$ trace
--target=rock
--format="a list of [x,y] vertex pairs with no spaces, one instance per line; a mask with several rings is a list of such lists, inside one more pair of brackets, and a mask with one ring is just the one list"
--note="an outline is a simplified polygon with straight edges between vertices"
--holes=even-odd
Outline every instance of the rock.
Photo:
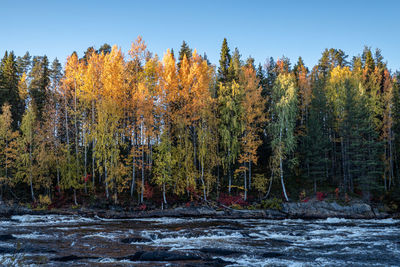
[[262,257],[267,258],[274,258],[284,256],[284,254],[283,253],[275,252],[267,252],[265,253],[264,254],[263,252]]
[[67,256],[57,257],[50,259],[53,261],[64,262],[80,260],[85,259],[97,259],[100,257],[95,257],[79,256],[73,255],[69,255]]
[[131,237],[127,238],[121,239],[121,242],[124,243],[128,244],[133,243],[139,243],[137,242],[143,243],[148,242],[152,242],[152,240],[148,238],[140,237]]
[[298,203],[282,203],[282,211],[286,213],[293,218],[318,218],[323,219],[331,217],[351,218],[358,219],[371,218],[375,218],[376,216],[371,207],[371,206],[365,203],[354,203],[348,206],[342,206],[335,202],[317,201],[308,201],[310,202]]
[[145,252],[146,251],[139,251],[137,252],[133,255],[128,255],[128,256],[121,258],[124,259],[132,261],[138,261],[140,258]]
[[14,254],[18,251],[14,248],[10,247],[0,247],[0,254]]
[[240,251],[227,249],[216,248],[212,248],[204,247],[205,248],[201,248],[199,251],[207,254],[211,254],[216,255],[223,256],[235,254],[244,254]]
[[210,267],[208,266],[217,267],[222,267],[224,266],[233,264],[235,262],[226,261],[219,258],[215,258],[211,259],[207,259],[202,261],[203,262],[190,263],[183,265],[186,267]]
[[173,252],[158,250],[154,251],[139,251],[134,254],[135,255],[130,255],[122,258],[132,261],[184,261],[200,260],[204,259],[200,256],[193,253],[183,252]]
[[149,252],[145,252],[141,255],[139,260],[142,261],[181,261],[194,260],[198,260],[203,259],[199,256],[194,254],[186,253],[182,253],[163,251],[153,251]]
[[4,235],[0,235],[0,241],[6,241],[16,239],[16,237],[15,237],[11,234],[2,234]]

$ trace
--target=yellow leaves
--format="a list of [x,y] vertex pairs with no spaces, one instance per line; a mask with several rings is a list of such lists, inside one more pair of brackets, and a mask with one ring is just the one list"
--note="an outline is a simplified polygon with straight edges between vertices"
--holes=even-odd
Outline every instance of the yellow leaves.
[[104,64],[103,71],[101,76],[101,80],[103,84],[103,97],[110,98],[117,100],[122,100],[122,95],[124,83],[124,60],[121,51],[117,46],[113,46],[111,52],[105,56],[104,60]]
[[101,77],[103,70],[104,61],[104,57],[105,57],[103,53],[99,54],[98,55],[94,50],[91,56],[88,58],[87,65],[83,73],[83,77],[82,78],[83,82],[81,90],[82,90],[82,96],[84,100],[90,102],[97,98],[100,93],[102,89]]
[[330,76],[329,83],[333,84],[342,83],[347,79],[350,79],[352,75],[352,74],[349,67],[343,67],[337,66],[331,71]]
[[147,47],[147,46],[141,36],[139,35],[136,40],[136,41],[131,44],[131,49],[129,50],[129,54],[133,60],[139,61],[143,60],[148,56]]
[[20,99],[25,101],[28,95],[27,75],[26,75],[25,71],[18,82],[18,91]]

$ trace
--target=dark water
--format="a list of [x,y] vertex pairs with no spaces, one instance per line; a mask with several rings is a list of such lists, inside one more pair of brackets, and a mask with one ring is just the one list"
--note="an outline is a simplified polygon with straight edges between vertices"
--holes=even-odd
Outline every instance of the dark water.
[[[250,219],[231,220],[211,219],[191,219],[161,218],[129,220],[105,220],[98,218],[87,218],[75,216],[60,216],[56,215],[42,216],[23,215],[25,216],[14,216],[10,219],[0,219],[0,234],[12,234],[16,239],[0,241],[0,265],[30,265],[35,266],[42,263],[46,266],[80,265],[87,266],[184,266],[183,262],[136,262],[119,259],[123,256],[131,255],[140,250],[147,250],[163,249],[171,251],[195,251],[205,247],[235,250],[241,253],[228,256],[213,256],[231,262],[230,266],[400,266],[400,220],[348,220],[335,218],[324,220],[272,220]],[[92,257],[63,263],[55,261],[54,257],[73,255]],[[128,237],[142,237],[146,239],[126,244],[120,240]]]

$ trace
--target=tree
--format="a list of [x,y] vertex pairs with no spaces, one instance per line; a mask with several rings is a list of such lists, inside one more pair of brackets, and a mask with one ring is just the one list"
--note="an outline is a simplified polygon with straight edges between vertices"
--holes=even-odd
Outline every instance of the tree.
[[30,52],[26,52],[23,57],[17,57],[18,75],[19,76],[20,76],[24,73],[28,73],[30,71],[31,67],[31,57],[29,53]]
[[164,129],[164,131],[161,135],[160,143],[156,146],[155,150],[154,163],[155,166],[153,170],[154,175],[153,179],[157,185],[161,187],[162,194],[163,198],[163,205],[167,204],[166,196],[167,186],[169,187],[173,181],[172,176],[172,169],[175,163],[173,160],[171,153],[172,148],[171,145],[171,139],[168,135],[168,129]]
[[218,81],[221,83],[225,83],[229,81],[229,71],[228,71],[231,60],[230,52],[226,38],[224,38],[220,54],[220,58],[219,62],[220,64],[218,70]]
[[271,160],[273,172],[279,170],[284,197],[288,202],[288,198],[284,182],[283,162],[291,152],[293,152],[296,147],[295,125],[297,114],[297,90],[294,75],[287,73],[280,73],[277,78],[273,87],[271,96],[271,100],[273,104],[271,108],[271,115],[269,127],[269,132],[272,138],[271,145],[273,153]]
[[39,120],[42,121],[42,115],[43,109],[47,100],[48,88],[50,81],[50,71],[48,66],[49,64],[47,57],[43,56],[44,57],[33,57],[33,65],[32,70],[29,75],[31,80],[29,86],[29,93],[32,100],[34,104],[34,106],[37,110],[37,115]]
[[228,175],[228,192],[231,193],[232,177],[232,165],[235,164],[237,158],[240,152],[240,138],[244,130],[244,126],[242,118],[244,114],[242,105],[241,105],[243,97],[243,87],[234,81],[230,84],[226,85],[220,85],[220,93],[218,97],[219,123],[219,129],[220,143],[222,150],[222,162],[225,173]]
[[192,50],[185,41],[183,41],[180,49],[178,59],[178,64],[177,62],[178,69],[180,68],[182,60],[183,60],[184,56],[186,56],[187,60],[190,60],[192,55]]
[[24,111],[24,104],[19,97],[18,88],[18,83],[19,79],[18,74],[18,68],[15,56],[13,52],[6,52],[0,64],[0,106],[4,106],[4,103],[8,103],[11,107],[11,111],[13,122],[13,129],[17,129],[18,124],[21,122],[22,115]]
[[[244,95],[242,103],[243,109],[243,115],[244,131],[241,138],[241,153],[239,157],[239,163],[242,163],[241,169],[244,175],[244,186],[245,190],[244,199],[247,200],[247,190],[251,189],[252,173],[252,163],[257,165],[258,156],[257,151],[262,142],[259,135],[262,133],[266,119],[264,111],[266,101],[261,96],[262,89],[259,85],[259,81],[256,75],[256,72],[253,65],[249,64],[242,68],[243,76],[241,79],[241,83],[244,88]],[[248,171],[248,183],[246,176],[246,171]]]
[[19,180],[25,182],[30,186],[30,190],[32,201],[35,201],[34,188],[34,180],[36,176],[37,171],[34,165],[34,159],[36,151],[36,144],[34,143],[35,137],[35,132],[34,130],[36,122],[36,115],[33,108],[31,103],[26,110],[24,115],[22,119],[21,128],[21,135],[18,141],[18,152],[19,156],[18,161],[18,170],[16,175]]
[[329,147],[330,142],[327,130],[327,126],[326,122],[327,118],[326,113],[327,109],[327,101],[322,82],[320,81],[316,81],[313,86],[310,106],[308,108],[309,115],[305,127],[305,131],[302,144],[301,142],[299,150],[304,152],[304,163],[307,173],[307,177],[313,181],[315,194],[317,191],[317,182],[322,180],[323,178],[328,179],[328,169],[330,146]]
[[18,132],[12,130],[12,122],[11,107],[7,103],[2,106],[2,112],[0,115],[0,200],[3,195],[4,187],[8,188],[9,186],[13,186],[16,182],[12,179],[14,174],[15,168],[15,162],[17,158],[17,139],[19,136]]
[[109,44],[105,43],[97,50],[98,55],[99,54],[103,54],[106,55],[110,53],[111,53],[112,49],[112,48]]

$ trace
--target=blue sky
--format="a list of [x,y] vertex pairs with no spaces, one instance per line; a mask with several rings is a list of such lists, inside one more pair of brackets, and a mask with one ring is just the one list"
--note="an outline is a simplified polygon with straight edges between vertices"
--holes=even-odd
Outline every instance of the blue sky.
[[139,34],[143,37],[151,51],[162,56],[167,48],[173,48],[177,52],[183,40],[202,54],[206,52],[211,62],[217,65],[222,41],[225,36],[232,51],[237,46],[244,59],[250,55],[263,64],[269,56],[276,58],[285,55],[294,63],[301,55],[308,67],[316,64],[323,50],[330,47],[343,49],[350,57],[361,53],[364,45],[380,48],[385,59],[392,70],[400,69],[400,1],[368,1],[337,0],[333,1],[243,1],[232,0],[194,1],[125,1],[119,0],[99,1],[74,1],[39,0],[33,1],[0,0],[0,49],[1,57],[5,50],[13,50],[18,55],[23,55],[27,50],[33,55],[47,55],[51,60],[57,56],[63,63],[71,51],[77,51],[81,57],[88,46],[99,48],[103,43],[117,44],[125,53]]

